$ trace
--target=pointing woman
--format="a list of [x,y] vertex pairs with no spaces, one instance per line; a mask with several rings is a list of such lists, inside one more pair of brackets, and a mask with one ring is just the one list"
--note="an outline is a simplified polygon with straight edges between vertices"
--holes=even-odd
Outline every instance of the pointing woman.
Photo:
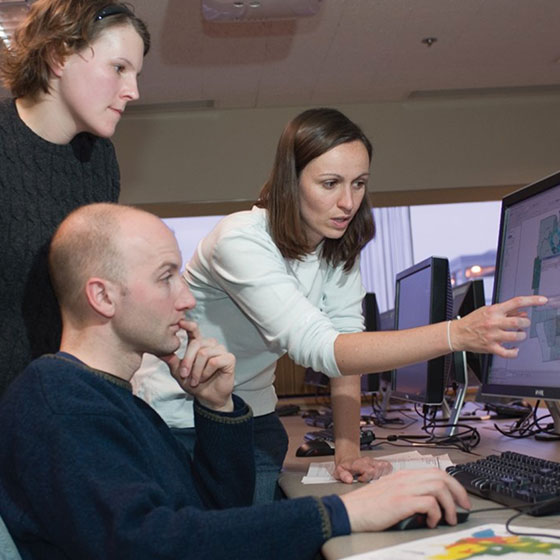
[[[449,353],[450,339],[454,349],[515,355],[499,343],[520,340],[529,320],[517,314],[518,307],[539,303],[538,298],[525,298],[482,309],[448,326],[444,323],[405,331],[364,333],[361,306],[364,294],[359,271],[359,252],[373,236],[374,226],[366,194],[373,147],[359,127],[336,109],[309,109],[294,118],[281,134],[271,175],[261,192],[257,205],[250,211],[236,213],[224,218],[199,244],[183,275],[198,303],[188,314],[206,336],[214,337],[237,357],[235,392],[252,406],[255,416],[255,439],[257,472],[256,503],[271,500],[287,447],[287,437],[274,410],[277,401],[273,385],[276,361],[286,353],[297,363],[330,375],[336,449],[336,477],[349,484],[357,474],[362,482],[387,472],[388,464],[359,456],[360,387],[358,374],[385,370]],[[175,436],[188,447],[193,447],[192,406],[163,363],[150,356],[134,378],[137,393],[151,403],[174,430]],[[198,383],[185,369],[184,383]]]

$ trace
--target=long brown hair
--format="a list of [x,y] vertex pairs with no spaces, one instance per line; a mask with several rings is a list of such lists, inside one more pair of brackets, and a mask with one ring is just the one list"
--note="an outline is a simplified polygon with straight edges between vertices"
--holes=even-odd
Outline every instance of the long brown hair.
[[132,25],[144,42],[144,56],[150,48],[150,35],[144,22],[138,18],[127,4],[108,0],[38,0],[32,4],[28,16],[15,33],[10,47],[1,51],[0,72],[4,84],[11,92],[14,97],[36,97],[41,91],[49,93],[50,63],[52,59],[62,60],[67,56],[78,52],[88,46],[105,30],[112,26]]
[[[336,146],[349,142],[358,141],[362,142],[366,149],[371,163],[373,150],[370,141],[359,127],[338,110],[327,108],[318,108],[304,111],[287,124],[279,140],[272,170],[269,178],[262,188],[257,205],[268,210],[269,222],[272,238],[285,258],[300,259],[307,253],[307,243],[300,212],[299,179],[301,172],[309,162]],[[344,263],[344,270],[350,270],[361,250],[374,237],[375,229],[367,192],[358,210],[341,239],[324,239],[321,256],[334,266]]]

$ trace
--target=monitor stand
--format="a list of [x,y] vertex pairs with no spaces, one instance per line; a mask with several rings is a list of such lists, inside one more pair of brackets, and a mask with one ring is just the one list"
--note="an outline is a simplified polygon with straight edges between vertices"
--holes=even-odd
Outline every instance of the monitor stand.
[[390,408],[390,402],[392,390],[391,389],[391,384],[381,378],[379,382],[380,383],[379,390],[382,396],[380,408],[384,417],[389,410]]
[[378,414],[378,419],[382,424],[403,424],[404,422],[402,418],[398,417],[389,417],[388,414],[392,412],[411,410],[404,403],[402,406],[391,404],[392,389],[391,382],[383,379],[380,380],[379,392],[381,396],[380,410]]
[[556,401],[545,401],[545,403],[548,408],[553,420],[554,426],[553,430],[556,434],[539,433],[535,435],[535,439],[541,441],[556,441],[560,440],[560,402]]
[[468,377],[466,352],[453,352],[453,357],[456,375],[456,394],[454,402],[451,408],[444,398],[442,405],[441,418],[447,419],[449,426],[445,428],[444,435],[450,436],[454,436],[458,428],[459,418],[464,402],[468,386]]

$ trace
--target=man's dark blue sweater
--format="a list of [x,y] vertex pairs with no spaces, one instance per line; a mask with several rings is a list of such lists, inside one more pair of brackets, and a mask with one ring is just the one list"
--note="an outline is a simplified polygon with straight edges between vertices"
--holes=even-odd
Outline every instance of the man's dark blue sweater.
[[343,503],[336,497],[287,500],[268,505],[247,507],[252,499],[254,483],[251,411],[244,402],[234,396],[235,410],[231,413],[216,413],[196,403],[195,412],[197,439],[194,462],[185,453],[156,412],[132,394],[127,381],[91,369],[68,355],[60,354],[36,359],[13,383],[0,403],[0,512],[24,559],[174,559],[237,559],[312,558],[327,538],[350,531]]

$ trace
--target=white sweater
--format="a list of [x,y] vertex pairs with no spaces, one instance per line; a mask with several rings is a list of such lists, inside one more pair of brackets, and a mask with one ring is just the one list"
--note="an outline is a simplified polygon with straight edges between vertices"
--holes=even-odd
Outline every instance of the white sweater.
[[[345,273],[342,266],[330,267],[314,253],[308,255],[301,261],[284,258],[270,236],[266,210],[254,207],[251,211],[240,212],[227,216],[201,241],[186,268],[184,276],[197,301],[196,307],[186,315],[197,322],[203,336],[215,338],[237,357],[235,393],[244,399],[258,416],[273,412],[277,401],[273,384],[276,361],[287,352],[294,362],[334,377],[340,376],[334,353],[334,341],[339,333],[360,331],[364,329],[361,305],[364,294],[360,276],[358,259],[350,272]],[[170,374],[166,365],[155,357],[146,355],[141,368],[132,379],[136,394],[151,404],[171,427],[191,427],[193,423],[192,399],[182,391]]]

